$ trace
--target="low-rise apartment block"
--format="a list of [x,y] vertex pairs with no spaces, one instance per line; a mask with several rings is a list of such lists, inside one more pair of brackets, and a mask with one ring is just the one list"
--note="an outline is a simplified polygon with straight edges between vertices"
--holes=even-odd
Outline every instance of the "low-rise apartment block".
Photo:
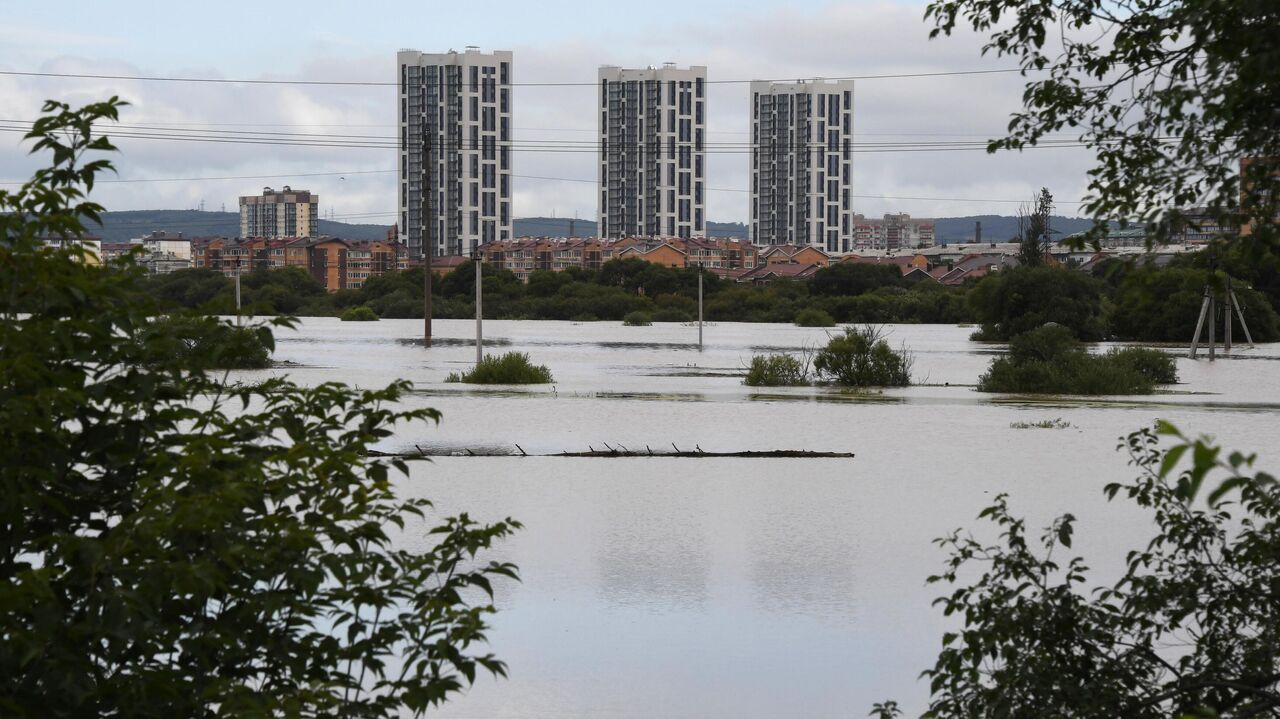
[[536,270],[559,271],[574,267],[595,271],[610,260],[634,257],[669,267],[702,267],[714,270],[753,269],[759,261],[757,248],[747,241],[716,238],[646,238],[630,237],[617,240],[594,238],[523,238],[502,242],[488,243],[482,247],[484,262],[500,270],[509,270],[524,282]]
[[345,240],[337,238],[285,238],[277,239],[255,238],[240,240],[224,238],[198,238],[193,243],[194,267],[217,270],[228,276],[264,269],[299,267],[307,271],[330,292],[361,287],[368,279],[388,272],[407,268],[407,255],[403,244],[383,240]]
[[853,215],[853,247],[854,251],[871,250],[896,251],[932,247],[935,243],[935,219],[913,218],[907,213],[891,214],[884,214],[883,219],[867,218],[860,214]]

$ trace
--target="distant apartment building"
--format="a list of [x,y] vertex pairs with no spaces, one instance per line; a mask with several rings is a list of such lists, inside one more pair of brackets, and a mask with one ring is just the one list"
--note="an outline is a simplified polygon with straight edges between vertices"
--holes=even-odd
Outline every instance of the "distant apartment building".
[[401,243],[382,240],[346,240],[326,237],[322,238],[253,239],[235,240],[224,238],[201,238],[193,240],[192,253],[194,267],[214,270],[228,276],[255,271],[292,267],[302,268],[331,292],[359,288],[370,278],[389,272],[408,268],[406,252]]
[[289,237],[308,237],[318,234],[319,197],[306,190],[292,190],[287,184],[280,192],[266,186],[261,196],[243,196],[239,197],[240,217],[240,236],[245,238],[258,237],[272,238]]
[[913,218],[909,214],[903,213],[893,214],[884,214],[883,219],[867,218],[859,214],[853,215],[852,251],[875,250],[896,251],[932,247],[935,243],[935,219]]
[[511,271],[522,281],[527,281],[531,273],[538,270],[561,271],[571,268],[579,268],[594,272],[610,260],[632,257],[669,267],[702,267],[722,275],[755,268],[760,260],[755,246],[743,240],[715,238],[669,238],[631,237],[615,240],[596,238],[543,238],[524,238],[487,244],[482,247],[483,261],[494,269]]
[[468,254],[483,243],[512,238],[511,136],[512,100],[512,52],[506,51],[483,53],[472,47],[463,52],[430,54],[408,49],[397,54],[399,93],[399,145],[398,228],[412,258],[424,257],[424,234],[434,256]]
[[750,240],[757,245],[795,244],[816,246],[831,254],[852,250],[853,218],[851,200],[852,178],[853,98],[854,84],[849,81],[822,81],[787,83],[757,81],[751,83],[751,183]]
[[660,68],[628,69],[603,65],[599,70],[599,184],[598,231],[602,238],[637,236],[699,237],[705,235],[705,190],[706,66],[693,66],[683,70],[669,63]]

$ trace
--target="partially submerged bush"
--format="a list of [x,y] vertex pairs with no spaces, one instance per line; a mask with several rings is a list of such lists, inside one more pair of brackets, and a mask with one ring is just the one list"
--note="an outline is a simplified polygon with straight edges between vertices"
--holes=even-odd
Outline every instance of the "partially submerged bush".
[[623,324],[627,326],[648,326],[652,324],[652,318],[648,313],[641,311],[632,311],[624,316]]
[[551,383],[553,379],[549,368],[544,365],[532,365],[528,353],[518,352],[508,352],[500,356],[485,355],[480,363],[466,373],[452,373],[446,378],[446,382],[476,384],[538,384]]
[[905,349],[894,351],[883,338],[880,330],[869,325],[858,328],[846,328],[843,334],[832,337],[826,348],[818,352],[813,365],[819,376],[829,377],[836,385],[857,387],[880,386],[906,386],[910,384],[911,359]]
[[797,313],[795,317],[794,324],[801,327],[833,327],[835,322],[831,315],[822,309],[814,308],[805,308]]
[[1146,348],[1115,349],[1101,355],[1092,355],[1080,345],[1066,328],[1054,325],[1048,325],[1012,338],[1008,355],[994,360],[986,373],[979,378],[977,390],[986,392],[1101,395],[1150,394],[1156,385],[1177,382],[1176,367],[1172,357],[1160,351]]
[[378,321],[379,318],[375,311],[366,305],[360,305],[346,309],[340,316],[340,321]]
[[270,366],[270,355],[274,347],[274,338],[270,327],[262,324],[238,326],[212,317],[183,315],[169,315],[155,318],[147,328],[148,335],[168,348],[169,353],[182,361],[192,370],[229,369],[258,369]]
[[808,363],[788,354],[755,355],[743,383],[749,386],[802,386],[810,384]]

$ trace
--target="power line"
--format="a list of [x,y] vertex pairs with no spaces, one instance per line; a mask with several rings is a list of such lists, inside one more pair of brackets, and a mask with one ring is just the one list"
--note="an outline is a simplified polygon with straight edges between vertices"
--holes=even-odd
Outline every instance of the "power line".
[[[164,82],[181,82],[215,84],[233,84],[278,86],[283,85],[357,87],[397,87],[400,83],[392,81],[289,80],[208,78],[204,77],[189,77],[38,72],[24,71],[0,71],[0,75],[68,79],[86,79]],[[756,79],[704,80],[704,84],[748,84],[752,82],[852,81],[986,75],[993,74],[1022,73],[1020,68],[948,71],[816,77],[801,77],[766,80]],[[507,83],[506,87],[595,87],[599,85],[598,81],[580,82],[541,82]],[[471,86],[468,82],[447,83],[459,87]]]
[[[300,137],[253,136],[215,136],[138,130],[106,133],[111,139],[138,139],[250,145],[400,150],[400,143],[381,140],[353,140]],[[984,141],[939,141],[941,142],[851,143],[846,147],[851,154],[958,151],[987,151],[988,143]],[[599,152],[600,142],[566,142],[508,141],[504,146],[492,145],[492,149],[526,153],[575,154],[595,154]],[[704,143],[704,150],[694,150],[694,143],[682,142],[679,146],[706,155],[750,155],[757,149],[749,143]],[[802,146],[774,145],[760,148],[762,155],[776,155],[780,152],[788,153],[832,151],[825,142],[816,141]],[[454,143],[431,143],[429,149],[449,152],[488,149],[482,142],[461,141]],[[1022,149],[1082,148],[1091,146],[1080,140],[1045,140]],[[27,133],[26,127],[0,127],[0,132]],[[655,153],[663,152],[661,148],[654,147]],[[1157,139],[1173,141],[1173,137]],[[836,151],[847,149],[839,146]]]

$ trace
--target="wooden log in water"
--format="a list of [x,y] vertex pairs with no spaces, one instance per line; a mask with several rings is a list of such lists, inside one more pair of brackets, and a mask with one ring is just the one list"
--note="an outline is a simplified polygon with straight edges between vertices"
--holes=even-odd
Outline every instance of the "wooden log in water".
[[608,450],[596,450],[539,454],[529,454],[520,449],[520,453],[483,449],[476,451],[466,448],[461,450],[449,449],[425,450],[419,448],[417,453],[390,453],[371,450],[366,453],[370,457],[412,459],[446,456],[481,457],[552,457],[575,458],[771,458],[855,458],[855,453],[805,450],[756,450],[721,452],[676,450],[672,451],[654,451],[646,446],[646,452],[636,452],[612,447]]

